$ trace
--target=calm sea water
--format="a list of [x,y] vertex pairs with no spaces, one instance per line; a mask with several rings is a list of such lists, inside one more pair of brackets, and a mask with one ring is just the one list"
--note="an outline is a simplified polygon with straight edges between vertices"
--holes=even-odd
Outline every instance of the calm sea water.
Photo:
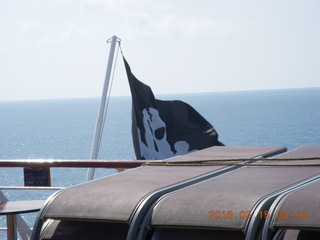
[[[302,146],[315,146],[320,145],[320,88],[273,90],[193,94],[169,95],[160,95],[155,97],[164,100],[171,100],[175,99],[186,101],[202,114],[218,131],[220,140],[227,146],[286,146],[289,150]],[[99,99],[71,99],[69,100],[52,100],[0,102],[0,159],[56,158],[61,159],[88,159],[99,105]],[[99,159],[135,159],[131,136],[131,97],[114,97],[110,99]],[[86,169],[51,169],[52,186],[68,186],[85,181],[86,177]],[[22,169],[8,168],[0,168],[0,186],[23,186],[23,181]],[[40,191],[31,193],[26,191],[8,191],[3,191],[10,200],[33,199],[45,199],[53,192],[47,191]],[[96,178],[115,173],[115,170],[97,170]],[[0,227],[5,225],[5,218],[0,218]]]

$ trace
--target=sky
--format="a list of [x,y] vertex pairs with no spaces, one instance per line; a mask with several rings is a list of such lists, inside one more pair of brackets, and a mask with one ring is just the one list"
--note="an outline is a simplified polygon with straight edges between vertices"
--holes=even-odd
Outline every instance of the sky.
[[[232,91],[293,88],[320,87],[320,0],[139,0],[0,0],[0,101],[15,100],[101,97],[110,47],[106,40],[115,35],[120,39],[123,52],[136,77],[151,87],[155,95],[162,94]],[[121,55],[117,54],[117,59],[111,96],[130,95],[128,84]]]

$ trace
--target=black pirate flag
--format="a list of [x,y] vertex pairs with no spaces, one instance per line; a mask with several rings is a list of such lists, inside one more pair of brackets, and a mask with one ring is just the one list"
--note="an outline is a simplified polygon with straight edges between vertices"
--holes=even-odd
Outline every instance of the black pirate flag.
[[164,101],[155,99],[151,88],[140,81],[133,75],[127,61],[123,57],[131,92],[133,105],[132,110],[132,131],[134,147],[137,159],[146,159],[151,160],[164,159],[202,149],[216,145],[223,146],[218,140],[218,135],[213,126],[192,107],[186,103],[181,101]]

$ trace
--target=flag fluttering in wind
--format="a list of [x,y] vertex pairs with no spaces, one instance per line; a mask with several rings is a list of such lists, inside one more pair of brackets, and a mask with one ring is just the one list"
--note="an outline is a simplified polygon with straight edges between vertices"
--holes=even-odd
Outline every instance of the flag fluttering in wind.
[[164,101],[156,99],[150,87],[141,82],[133,75],[129,66],[125,58],[123,57],[131,92],[133,105],[132,110],[132,133],[135,152],[137,159],[146,159],[150,160],[165,159],[175,156],[185,154],[216,145],[219,146],[224,146],[218,139],[218,135],[213,126],[192,107],[186,103],[181,101]]

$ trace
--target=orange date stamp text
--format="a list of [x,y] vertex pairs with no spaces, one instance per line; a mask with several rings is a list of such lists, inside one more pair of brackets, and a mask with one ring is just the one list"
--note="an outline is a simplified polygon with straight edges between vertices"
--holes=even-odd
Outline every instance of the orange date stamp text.
[[[207,213],[209,214],[208,219],[253,219],[251,218],[269,219],[271,216],[269,212],[270,211],[260,211],[256,214],[255,215],[253,211],[241,211],[237,212],[233,211],[215,211],[211,210]],[[308,216],[307,211],[296,211],[292,212],[286,211],[276,211],[274,214],[277,219],[287,219],[291,218],[300,219],[304,219],[308,218]]]

